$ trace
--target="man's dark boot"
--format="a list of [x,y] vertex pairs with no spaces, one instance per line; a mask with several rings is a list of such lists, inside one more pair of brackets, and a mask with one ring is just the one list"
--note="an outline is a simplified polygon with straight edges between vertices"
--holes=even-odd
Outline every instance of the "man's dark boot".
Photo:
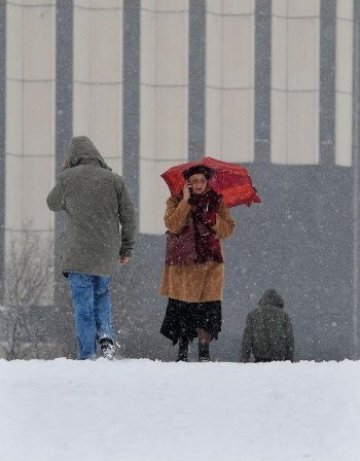
[[179,341],[179,345],[178,356],[176,360],[176,362],[183,361],[188,362],[189,343],[189,339],[185,337],[180,337]]
[[199,355],[199,361],[202,362],[208,362],[210,361],[209,348],[209,344],[207,343],[200,343],[199,341],[198,345]]

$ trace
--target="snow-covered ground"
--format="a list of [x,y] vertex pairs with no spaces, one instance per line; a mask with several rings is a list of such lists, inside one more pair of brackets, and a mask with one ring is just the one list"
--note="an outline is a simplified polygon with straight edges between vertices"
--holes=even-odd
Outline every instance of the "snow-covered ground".
[[286,363],[251,364],[223,363],[165,363],[146,360],[125,360],[109,362],[103,359],[83,362],[59,359],[52,361],[0,361],[0,461],[163,461],[296,461],[300,460],[323,461],[358,461],[360,457],[360,362],[323,363],[303,362],[294,364]]

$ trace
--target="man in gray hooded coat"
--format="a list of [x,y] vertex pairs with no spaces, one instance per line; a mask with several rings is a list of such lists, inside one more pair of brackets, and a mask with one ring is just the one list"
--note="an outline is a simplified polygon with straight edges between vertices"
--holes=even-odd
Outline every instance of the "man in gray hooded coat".
[[259,307],[249,313],[246,320],[246,325],[243,333],[241,358],[243,362],[249,362],[252,353],[256,362],[284,361],[287,360],[293,361],[294,355],[294,338],[292,324],[289,315],[283,310],[284,302],[280,295],[273,289],[267,289],[259,302]]
[[79,349],[79,359],[96,358],[96,340],[99,340],[104,357],[113,358],[115,338],[111,318],[111,300],[109,290],[112,273],[118,263],[126,264],[132,254],[135,242],[136,226],[135,212],[122,178],[118,175],[112,172],[90,139],[85,136],[72,138],[63,167],[55,186],[48,195],[47,202],[49,209],[55,212],[65,211],[65,224],[62,263],[62,269],[69,282],[74,306],[75,326]]

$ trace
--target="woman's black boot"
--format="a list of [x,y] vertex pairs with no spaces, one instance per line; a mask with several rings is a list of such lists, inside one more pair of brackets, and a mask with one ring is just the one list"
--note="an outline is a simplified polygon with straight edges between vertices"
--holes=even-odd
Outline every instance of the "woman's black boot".
[[185,337],[180,337],[179,341],[179,345],[178,356],[176,360],[176,362],[183,361],[188,362],[189,343],[189,339]]
[[209,344],[207,343],[200,343],[199,341],[198,345],[199,355],[199,361],[202,362],[208,362],[210,361],[209,348]]

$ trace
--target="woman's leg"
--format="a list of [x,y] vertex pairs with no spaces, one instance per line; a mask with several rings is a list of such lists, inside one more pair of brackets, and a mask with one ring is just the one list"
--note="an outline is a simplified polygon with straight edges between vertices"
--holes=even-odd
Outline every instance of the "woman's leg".
[[189,345],[190,341],[187,330],[188,319],[187,318],[187,312],[189,309],[189,303],[174,299],[169,298],[164,320],[160,330],[161,333],[172,341],[174,345],[178,342],[179,346],[178,353],[176,361],[188,361]]
[[196,331],[199,342],[198,341],[199,351],[199,361],[210,361],[209,349],[209,345],[212,340],[217,338],[220,331],[222,322],[221,317],[221,301],[209,301],[198,303],[193,307],[192,314],[193,322],[196,327]]
[[203,328],[198,328],[196,329],[199,342],[199,343],[204,344],[208,344],[210,343],[212,338],[210,333],[206,330]]
[[202,362],[206,362],[210,361],[209,346],[209,344],[212,338],[210,333],[206,330],[202,328],[197,328],[196,331],[197,331],[198,339],[199,361]]
[[178,356],[176,360],[176,362],[183,361],[188,362],[189,344],[189,339],[185,336],[183,336],[179,338],[179,345]]

